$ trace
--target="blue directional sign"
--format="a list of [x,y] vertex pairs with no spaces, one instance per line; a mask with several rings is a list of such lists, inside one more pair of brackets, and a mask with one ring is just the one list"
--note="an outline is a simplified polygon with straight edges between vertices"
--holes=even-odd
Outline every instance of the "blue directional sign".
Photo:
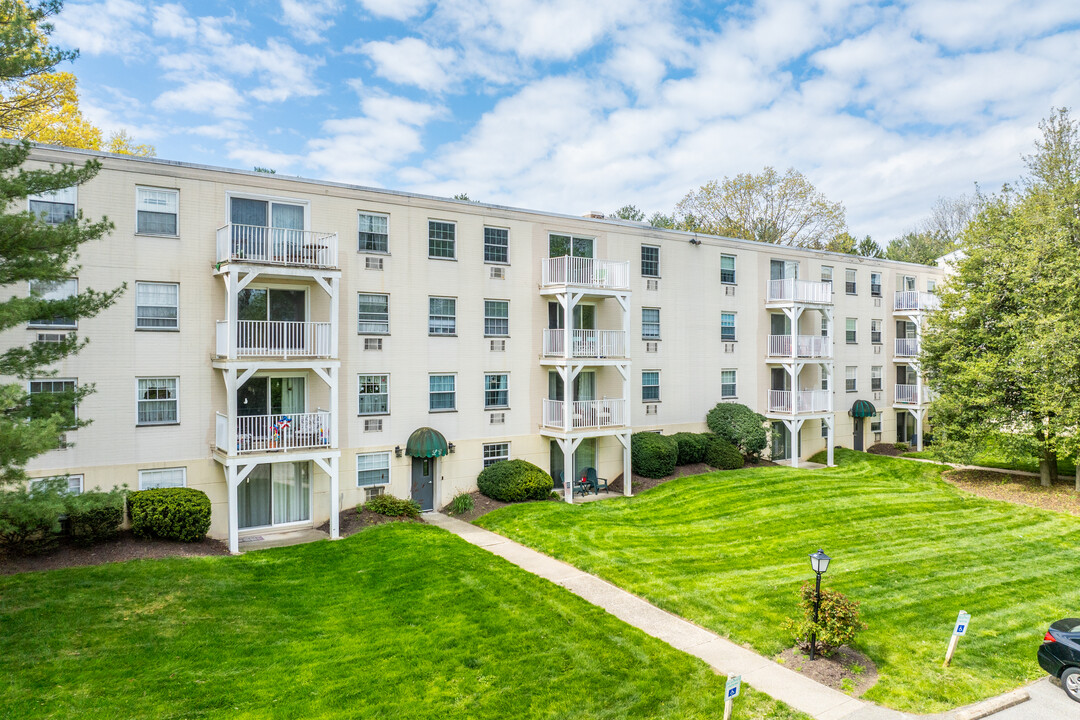
[[965,635],[970,622],[971,614],[960,610],[956,623],[954,631],[954,635]]
[[729,700],[738,696],[740,691],[741,681],[741,675],[739,676],[735,676],[728,679],[725,686],[725,698]]

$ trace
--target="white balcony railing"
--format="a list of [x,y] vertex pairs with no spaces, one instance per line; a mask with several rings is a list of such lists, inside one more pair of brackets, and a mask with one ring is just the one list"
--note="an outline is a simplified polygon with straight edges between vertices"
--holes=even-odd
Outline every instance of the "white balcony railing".
[[832,412],[832,392],[824,390],[801,390],[796,392],[780,390],[770,390],[768,396],[768,413],[798,414]]
[[[832,338],[828,336],[814,335],[797,335],[795,339],[795,357],[804,358],[827,358],[832,356]],[[768,340],[768,352],[770,357],[792,357],[792,335],[769,335]]]
[[217,230],[217,253],[219,262],[248,262],[311,267],[337,267],[338,235],[334,233],[234,224],[229,224]]
[[811,281],[792,279],[769,280],[767,292],[767,302],[792,302],[822,304],[833,304],[832,284],[827,282]]
[[626,400],[619,398],[588,401],[573,401],[570,405],[570,422],[567,428],[564,416],[564,401],[543,399],[542,427],[563,430],[596,429],[626,425]]
[[940,298],[936,295],[931,293],[915,291],[898,291],[895,293],[894,306],[894,311],[899,312],[917,312],[937,310],[940,306]]
[[218,448],[225,452],[244,453],[286,450],[316,449],[330,447],[330,412],[320,412],[245,416],[236,417],[236,448],[228,448],[229,422],[227,416],[218,412],[216,426],[216,443]]
[[[602,359],[607,358],[627,358],[626,332],[622,331],[608,330],[571,330],[571,353],[569,357]],[[560,329],[549,329],[542,331],[542,344],[544,357],[568,357],[565,346],[565,331]]]
[[897,357],[917,357],[919,353],[919,344],[917,338],[895,338],[895,350],[894,355]]
[[571,285],[589,288],[615,290],[629,290],[630,262],[566,256],[542,259],[541,285],[545,287]]
[[[331,324],[323,322],[257,321],[238,321],[237,327],[236,357],[282,357],[286,358],[331,357],[333,353],[331,338]],[[217,321],[217,355],[228,357],[229,330],[227,321]]]
[[894,399],[895,404],[916,405],[927,404],[930,400],[930,391],[924,386],[921,388],[922,392],[919,392],[921,386],[912,384],[895,384]]

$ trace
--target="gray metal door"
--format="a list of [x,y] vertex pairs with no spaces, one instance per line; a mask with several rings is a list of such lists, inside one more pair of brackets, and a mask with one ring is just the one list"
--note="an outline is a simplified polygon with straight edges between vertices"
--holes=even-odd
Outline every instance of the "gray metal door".
[[853,444],[853,449],[857,451],[863,451],[863,417],[855,417],[853,420],[854,431]]
[[411,496],[420,506],[422,510],[427,511],[433,510],[433,472],[434,460],[430,458],[412,458],[412,477]]

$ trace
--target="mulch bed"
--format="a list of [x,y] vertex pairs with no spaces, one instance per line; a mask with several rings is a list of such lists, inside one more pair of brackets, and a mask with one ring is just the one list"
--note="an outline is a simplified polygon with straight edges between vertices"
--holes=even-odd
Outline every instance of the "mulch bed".
[[[339,529],[341,537],[347,537],[368,527],[391,522],[404,522],[423,523],[422,519],[416,519],[405,517],[391,517],[365,510],[359,511],[355,508],[350,508],[339,512]],[[329,519],[316,529],[329,534]]]
[[908,452],[912,452],[910,448],[904,449],[897,449],[892,443],[880,443],[870,446],[867,450],[868,453],[893,457],[899,457]]
[[808,654],[797,648],[791,648],[782,652],[775,658],[777,662],[818,682],[856,697],[860,696],[877,682],[878,674],[875,664],[865,655],[843,645],[827,657],[819,655],[811,662]]
[[981,497],[1009,502],[1076,515],[1080,515],[1080,494],[1076,490],[1074,477],[1060,477],[1058,482],[1049,487],[1041,486],[1039,477],[983,470],[959,469],[944,472],[941,477],[948,482],[966,491]]
[[229,554],[226,542],[205,538],[199,542],[189,543],[168,540],[137,538],[129,531],[122,531],[116,539],[95,544],[89,547],[81,547],[62,542],[56,550],[37,555],[0,554],[0,574],[5,575],[33,571],[51,570],[70,567],[89,566],[138,559],[156,559],[160,558],[223,555]]
[[[472,522],[476,519],[498,508],[517,503],[508,503],[490,498],[477,491],[473,491],[470,495],[473,499],[474,506],[472,510],[458,515],[452,514],[449,510],[449,505],[443,507],[438,511],[440,512],[466,522]],[[526,502],[547,502],[556,498],[549,498],[549,499],[537,501],[523,501]]]

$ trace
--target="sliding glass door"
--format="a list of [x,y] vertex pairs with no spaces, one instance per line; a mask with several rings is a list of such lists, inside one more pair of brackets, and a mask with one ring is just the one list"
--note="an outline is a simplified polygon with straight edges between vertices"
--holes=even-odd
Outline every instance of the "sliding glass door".
[[238,486],[238,528],[245,529],[290,524],[311,520],[311,468],[308,462],[260,464]]

